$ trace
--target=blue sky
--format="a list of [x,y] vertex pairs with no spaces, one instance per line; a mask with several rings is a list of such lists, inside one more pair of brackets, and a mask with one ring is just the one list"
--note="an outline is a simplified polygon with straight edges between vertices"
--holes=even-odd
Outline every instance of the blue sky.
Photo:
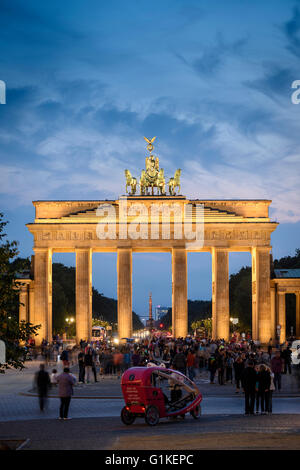
[[[208,198],[269,198],[273,200],[271,214],[280,224],[272,239],[274,257],[292,253],[300,245],[299,132],[300,106],[291,103],[291,83],[300,77],[300,2],[287,0],[232,0],[211,2],[198,0],[99,0],[77,1],[0,0],[0,78],[7,84],[7,104],[0,107],[0,207],[9,221],[8,235],[20,241],[20,251],[23,256],[31,255],[32,239],[23,224],[34,219],[32,199],[96,199],[117,197],[124,192],[124,167],[137,176],[144,165],[145,148],[143,136],[158,136],[155,149],[168,176],[177,168],[182,167],[182,190],[187,197]],[[147,309],[148,291],[153,290],[153,304],[171,304],[171,268],[168,255],[151,255],[134,256],[134,309],[141,314]],[[189,297],[207,299],[211,297],[210,257],[204,254],[189,256]],[[116,296],[116,264],[114,255],[94,255],[94,285],[106,295]],[[249,255],[230,255],[230,270],[235,271],[250,260]],[[54,258],[72,264],[74,256]]]

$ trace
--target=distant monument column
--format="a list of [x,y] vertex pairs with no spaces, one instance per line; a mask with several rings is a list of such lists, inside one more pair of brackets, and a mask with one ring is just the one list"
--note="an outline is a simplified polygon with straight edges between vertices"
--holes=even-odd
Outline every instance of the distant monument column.
[[258,340],[264,344],[268,343],[274,331],[274,325],[272,328],[271,315],[271,303],[270,280],[270,246],[266,247],[255,247],[251,249],[252,257],[252,340]]
[[92,327],[92,249],[77,249],[76,252],[76,336],[77,344],[82,339],[88,341],[91,339]]
[[37,331],[38,335],[36,338],[36,344],[39,345],[43,338],[50,342],[52,341],[52,249],[48,248],[47,249],[41,248],[34,248],[35,253],[34,272],[34,284],[35,288],[34,297],[34,324],[36,325],[41,324],[41,328]]
[[119,339],[132,337],[132,248],[118,248],[117,253],[118,256],[117,261],[118,292],[118,331]]
[[151,330],[153,328],[153,324],[152,307],[152,293],[150,293],[149,296],[149,326]]
[[186,337],[188,333],[188,317],[187,294],[187,253],[185,248],[173,248],[172,251],[172,329],[174,337]]
[[212,249],[212,339],[221,339],[229,340],[229,281],[228,252],[214,247]]

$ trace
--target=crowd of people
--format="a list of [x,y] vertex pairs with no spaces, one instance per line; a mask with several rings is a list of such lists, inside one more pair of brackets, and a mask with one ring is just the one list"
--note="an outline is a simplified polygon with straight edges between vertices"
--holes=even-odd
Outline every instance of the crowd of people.
[[[209,339],[191,337],[174,339],[168,336],[162,337],[153,336],[138,341],[120,345],[115,344],[107,340],[91,343],[80,340],[80,346],[70,349],[64,348],[62,342],[56,341],[51,345],[42,344],[42,352],[47,362],[49,358],[49,350],[54,361],[61,360],[64,372],[75,384],[75,377],[70,372],[70,366],[78,362],[78,384],[87,384],[98,381],[101,376],[107,376],[116,375],[119,379],[123,372],[130,367],[145,366],[150,362],[158,365],[163,363],[167,368],[172,368],[186,375],[192,380],[205,371],[208,371],[210,385],[216,383],[222,386],[229,384],[235,384],[235,393],[245,393],[245,415],[259,413],[263,414],[272,413],[272,396],[274,390],[281,391],[281,380],[282,374],[291,373],[291,350],[289,346],[279,347],[274,348],[270,343],[267,349],[262,349],[252,341],[244,340],[238,343],[227,343],[223,340],[213,341]],[[60,388],[68,388],[68,385],[60,385],[61,375],[57,374],[57,370],[53,368],[49,386],[58,384]],[[68,400],[63,400],[60,416],[66,416],[69,405]],[[43,389],[41,395],[45,394]]]

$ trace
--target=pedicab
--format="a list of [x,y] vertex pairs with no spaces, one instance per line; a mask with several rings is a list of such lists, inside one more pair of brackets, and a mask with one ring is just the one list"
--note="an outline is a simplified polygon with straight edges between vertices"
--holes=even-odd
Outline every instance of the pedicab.
[[183,374],[177,371],[161,367],[133,367],[124,372],[121,382],[122,391],[125,403],[121,413],[121,419],[124,424],[129,425],[133,424],[137,417],[144,418],[148,425],[153,426],[158,423],[160,418],[175,418],[178,416],[184,418],[188,412],[194,419],[198,419],[201,413],[201,406],[202,396],[196,384]]

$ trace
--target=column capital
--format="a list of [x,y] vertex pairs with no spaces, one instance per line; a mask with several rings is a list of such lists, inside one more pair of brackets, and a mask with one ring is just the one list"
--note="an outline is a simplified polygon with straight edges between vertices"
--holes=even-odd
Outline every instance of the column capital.
[[41,248],[33,247],[33,252],[34,250],[35,254],[40,253],[45,253],[49,252],[52,253],[52,248],[46,247],[48,248]]
[[270,245],[266,246],[254,246],[250,248],[250,250],[252,253],[256,251],[263,252],[267,252],[271,250],[272,248],[272,246]]

